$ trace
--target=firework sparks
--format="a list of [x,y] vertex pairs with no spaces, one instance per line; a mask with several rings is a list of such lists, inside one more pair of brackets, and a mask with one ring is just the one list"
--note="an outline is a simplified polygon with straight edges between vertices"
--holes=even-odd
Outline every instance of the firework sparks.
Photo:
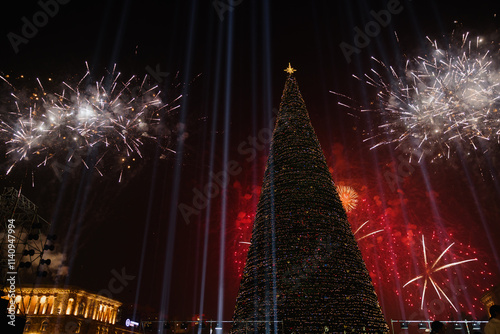
[[[367,234],[356,239],[359,242],[361,240],[373,235],[381,232],[385,230],[384,229],[380,229],[375,231],[367,233]],[[369,220],[367,220],[357,228],[355,232],[353,233],[356,238],[357,235],[363,227],[369,223]]]
[[[173,110],[179,107],[178,102],[180,95],[169,104],[162,103],[158,86],[148,87],[147,75],[141,80],[134,76],[125,81],[121,81],[121,73],[116,71],[116,64],[108,75],[91,84],[87,84],[91,75],[87,64],[87,71],[75,86],[62,81],[62,92],[47,93],[41,81],[37,78],[38,89],[27,98],[25,93],[16,91],[13,85],[4,77],[0,77],[13,90],[10,94],[14,108],[0,121],[0,132],[7,148],[6,153],[11,160],[6,175],[20,162],[25,161],[36,167],[44,166],[51,160],[71,159],[89,156],[90,152],[97,152],[97,162],[93,167],[102,175],[101,170],[110,166],[104,166],[106,156],[112,157],[114,162],[119,161],[120,179],[124,168],[130,168],[129,161],[144,157],[141,150],[146,140],[158,140],[160,134],[159,127],[162,119]],[[88,168],[89,164],[81,158],[82,165]]]
[[340,185],[337,185],[336,188],[343,206],[346,212],[349,212],[356,208],[358,201],[358,195],[357,193],[352,187]]
[[[461,230],[459,222],[472,221],[474,213],[464,213],[468,210],[458,210],[449,201],[444,190],[436,185],[436,204],[441,212],[444,226],[435,222],[432,217],[422,214],[428,210],[427,192],[421,190],[421,179],[410,177],[404,193],[387,191],[381,194],[379,186],[380,171],[370,166],[362,157],[351,155],[339,144],[328,150],[327,160],[335,179],[339,180],[339,184],[349,185],[357,191],[359,197],[356,209],[348,213],[349,221],[377,293],[384,297],[380,304],[386,314],[400,314],[402,309],[407,314],[417,313],[425,317],[453,320],[457,313],[443,296],[439,299],[430,283],[426,284],[433,291],[426,291],[425,302],[427,306],[424,310],[420,310],[423,278],[401,288],[406,282],[425,271],[415,271],[415,265],[424,263],[423,252],[414,248],[420,247],[423,233],[425,235],[426,255],[430,267],[445,248],[457,239],[466,239],[470,238],[468,229]],[[454,266],[434,273],[432,277],[448,295],[457,309],[466,312],[468,316],[480,318],[487,311],[478,297],[489,291],[495,284],[495,276],[486,260],[487,254],[473,243],[456,242],[436,265],[435,269],[444,264],[478,257],[477,261]],[[399,196],[404,196],[405,203],[411,203],[406,212]],[[365,234],[380,231],[374,235],[361,239]],[[380,166],[385,166],[385,161],[379,161]]]
[[364,140],[374,139],[378,141],[372,148],[382,145],[396,143],[396,147],[421,159],[425,154],[432,161],[439,158],[448,158],[460,149],[468,153],[481,147],[500,142],[500,72],[495,61],[494,51],[487,49],[487,43],[480,37],[470,40],[468,33],[463,35],[458,43],[451,43],[447,49],[440,48],[437,42],[428,38],[431,48],[422,56],[407,60],[402,74],[392,67],[372,57],[383,69],[383,73],[372,68],[371,74],[365,74],[364,82],[378,89],[379,108],[375,110],[381,114],[382,123],[378,128],[379,132]]
[[439,262],[442,258],[449,250],[455,243],[450,244],[437,258],[432,264],[428,263],[426,250],[424,236],[422,236],[422,243],[424,263],[424,273],[413,278],[403,285],[403,288],[415,281],[423,279],[424,283],[422,292],[421,305],[421,309],[423,309],[425,298],[426,291],[429,281],[435,290],[439,298],[441,299],[441,295],[447,300],[454,309],[458,312],[457,308],[455,306],[440,286],[436,282],[436,280],[432,277],[435,273],[448,268],[462,264],[473,261],[477,261],[477,258],[464,260],[442,265],[441,266],[437,266]]

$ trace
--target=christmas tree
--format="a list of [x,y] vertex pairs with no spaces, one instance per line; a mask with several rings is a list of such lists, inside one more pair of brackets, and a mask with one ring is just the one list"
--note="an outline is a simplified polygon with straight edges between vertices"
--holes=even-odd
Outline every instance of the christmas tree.
[[369,275],[338,195],[317,137],[310,121],[306,107],[293,74],[294,70],[289,64],[287,78],[274,131],[253,229],[251,242],[237,300],[231,333],[257,332],[262,333],[341,333],[345,332],[366,333],[387,333],[388,329]]

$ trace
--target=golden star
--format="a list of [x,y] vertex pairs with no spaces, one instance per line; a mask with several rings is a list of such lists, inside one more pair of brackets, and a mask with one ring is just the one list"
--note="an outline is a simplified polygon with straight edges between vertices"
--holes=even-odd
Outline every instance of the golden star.
[[292,74],[297,70],[293,68],[292,68],[289,62],[288,69],[287,67],[284,71],[291,75]]

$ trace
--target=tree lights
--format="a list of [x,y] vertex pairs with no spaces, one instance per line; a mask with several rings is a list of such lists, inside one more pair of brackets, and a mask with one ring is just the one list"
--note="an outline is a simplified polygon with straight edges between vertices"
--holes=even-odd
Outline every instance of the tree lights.
[[[385,322],[370,278],[340,199],[333,182],[320,145],[310,121],[306,107],[293,74],[290,64],[286,71],[288,75],[274,132],[255,219],[251,242],[236,304],[234,321],[267,321],[254,326],[269,333],[278,331],[278,327],[272,324],[276,321],[283,321],[285,328],[291,332],[296,331],[303,333],[323,333],[325,326],[332,332],[376,332],[387,332],[388,328]],[[240,333],[241,329],[234,327],[231,333]]]

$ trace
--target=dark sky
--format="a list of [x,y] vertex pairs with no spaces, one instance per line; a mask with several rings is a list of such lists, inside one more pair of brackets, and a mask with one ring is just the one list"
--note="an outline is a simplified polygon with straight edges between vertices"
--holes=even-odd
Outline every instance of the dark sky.
[[[214,172],[222,170],[225,158],[237,160],[244,170],[233,179],[246,187],[260,184],[267,148],[259,150],[259,158],[249,162],[238,151],[238,145],[270,123],[273,108],[278,108],[285,77],[284,68],[291,62],[318,136],[328,160],[337,158],[335,144],[342,145],[344,168],[333,172],[334,176],[360,180],[380,174],[399,158],[386,147],[374,153],[362,140],[365,123],[337,105],[339,99],[328,91],[337,91],[365,104],[374,99],[374,91],[351,77],[371,71],[374,57],[390,64],[400,64],[404,56],[422,54],[429,44],[424,36],[446,40],[453,32],[479,34],[498,43],[500,6],[497,1],[464,2],[450,1],[254,1],[250,0],[190,1],[70,1],[51,8],[54,17],[43,16],[40,3],[56,3],[42,0],[10,3],[8,10],[2,10],[0,21],[0,74],[11,76],[14,86],[31,88],[36,78],[52,77],[57,82],[79,78],[85,73],[85,61],[99,77],[115,63],[125,76],[151,74],[148,68],[164,73],[159,84],[166,93],[164,99],[182,93],[181,107],[166,121],[174,134],[169,146],[181,154],[166,154],[166,159],[159,159],[162,152],[153,145],[144,146],[144,156],[124,182],[118,184],[116,175],[101,176],[78,169],[60,181],[49,168],[36,168],[34,188],[22,170],[15,171],[2,182],[19,187],[22,183],[26,195],[39,205],[45,218],[53,222],[53,229],[58,233],[61,250],[65,249],[69,257],[70,273],[66,282],[96,291],[107,287],[115,269],[136,277],[112,297],[131,304],[138,293],[140,306],[159,312],[167,290],[170,295],[169,315],[186,319],[198,312],[202,272],[204,229],[203,214],[193,216],[188,225],[177,210],[177,203],[193,203],[193,188],[205,186],[211,165]],[[500,239],[499,226],[489,226],[499,220],[499,193],[490,179],[479,176],[474,168],[468,169],[458,159],[428,167],[433,189],[441,196],[438,208],[455,232],[464,235],[468,229],[476,229],[481,236],[490,231],[490,240]],[[204,313],[214,319],[217,315],[220,228],[222,219],[221,197],[216,197],[211,211]],[[364,29],[375,20],[371,11],[379,12],[393,6],[396,13],[348,61],[340,46],[343,42],[354,46],[355,29]],[[223,319],[230,320],[238,285],[226,274]],[[406,185],[409,199],[422,198],[426,172],[418,171]],[[235,185],[231,183],[226,214],[228,232],[240,208]],[[428,204],[405,203],[416,213],[415,221],[433,220]],[[497,282],[499,270],[494,264],[500,249],[490,243],[481,249],[490,263]],[[24,26],[34,20],[42,20],[35,32]],[[482,236],[465,241],[480,248]],[[190,135],[183,140],[178,140],[180,126]],[[210,163],[209,150],[215,143],[215,161]],[[466,212],[457,222],[453,207]],[[228,3],[235,4],[229,11],[223,9]],[[398,310],[388,308],[398,318]]]

